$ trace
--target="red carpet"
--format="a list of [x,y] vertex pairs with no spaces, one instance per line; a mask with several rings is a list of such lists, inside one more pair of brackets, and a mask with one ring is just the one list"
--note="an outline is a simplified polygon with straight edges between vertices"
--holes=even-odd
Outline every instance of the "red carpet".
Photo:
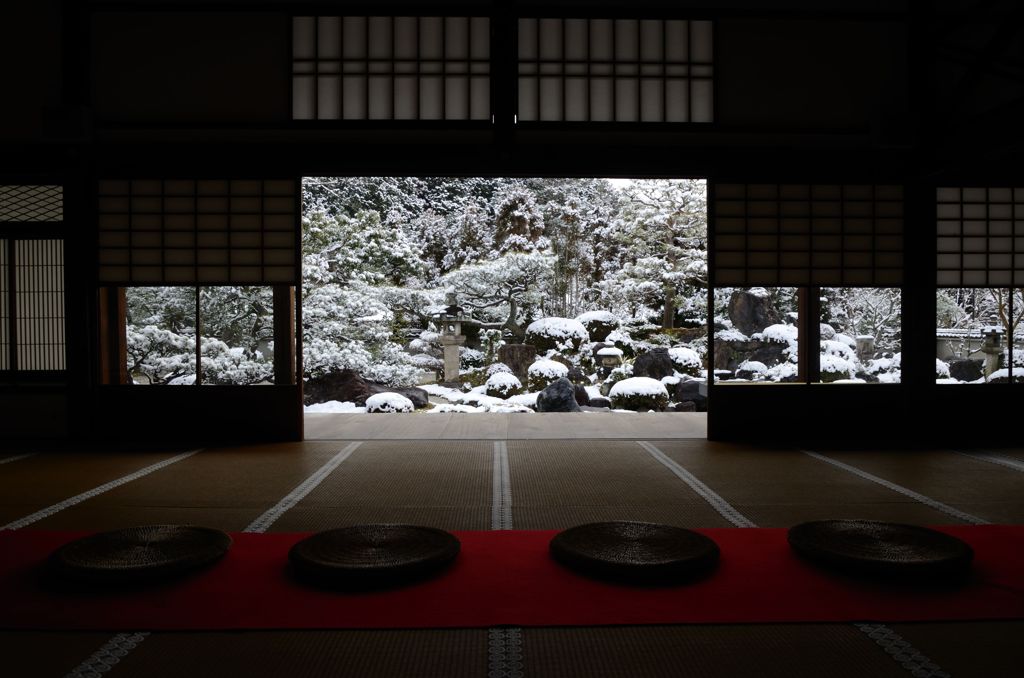
[[234,534],[235,546],[226,558],[207,572],[167,587],[132,593],[56,593],[39,582],[38,566],[55,547],[82,534],[21,531],[0,533],[0,629],[160,630],[303,628],[395,628],[769,622],[914,621],[1024,618],[1024,526],[941,527],[971,544],[977,553],[972,581],[954,590],[929,591],[866,583],[818,571],[790,554],[784,529],[700,529],[719,543],[723,556],[717,573],[700,582],[682,587],[646,589],[612,585],[577,576],[549,560],[546,547],[555,531],[460,532],[463,550],[454,567],[436,579],[399,590],[362,594],[328,593],[305,588],[289,580],[284,566],[288,549],[304,534]]

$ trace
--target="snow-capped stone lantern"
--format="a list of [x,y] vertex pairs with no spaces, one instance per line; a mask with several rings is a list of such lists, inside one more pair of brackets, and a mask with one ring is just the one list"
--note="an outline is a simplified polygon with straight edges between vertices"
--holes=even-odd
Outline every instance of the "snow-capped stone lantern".
[[615,347],[605,347],[598,350],[597,355],[600,359],[604,376],[608,376],[612,370],[622,364],[622,358],[623,354],[622,350]]
[[986,355],[985,364],[985,375],[987,380],[990,375],[998,370],[1001,356],[1003,351],[1002,346],[1002,331],[999,327],[993,326],[989,326],[982,329],[983,342],[980,351]]
[[435,316],[440,333],[440,342],[443,346],[444,362],[444,382],[458,382],[460,371],[459,347],[465,343],[466,337],[461,332],[461,324],[464,319],[462,308],[458,306],[457,297],[454,291],[449,291],[446,296],[448,306]]

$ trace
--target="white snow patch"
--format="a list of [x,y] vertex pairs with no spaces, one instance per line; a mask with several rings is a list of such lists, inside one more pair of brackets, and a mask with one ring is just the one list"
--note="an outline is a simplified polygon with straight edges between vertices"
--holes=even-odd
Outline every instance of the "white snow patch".
[[592,322],[611,323],[617,324],[620,322],[618,317],[614,314],[608,311],[589,311],[577,316],[576,320],[582,323]]
[[354,402],[348,401],[340,401],[333,400],[325,402],[312,404],[304,407],[305,413],[365,413],[367,408],[357,406]]
[[693,349],[681,346],[670,348],[668,351],[670,358],[675,365],[685,368],[693,368],[699,370],[702,366],[702,361],[700,355]]
[[738,330],[732,328],[728,328],[723,330],[717,330],[715,333],[715,339],[723,341],[744,342],[749,340],[747,336]]
[[798,335],[798,331],[795,326],[783,324],[775,324],[767,327],[761,332],[752,335],[752,339],[778,343],[783,343],[792,347],[796,346]]
[[615,347],[604,347],[606,348],[599,349],[596,356],[602,357],[607,356],[622,357],[623,351]]
[[540,359],[531,364],[527,371],[530,376],[536,376],[551,379],[556,379],[567,376],[569,370],[567,366],[559,362],[545,359]]
[[539,392],[531,392],[528,393],[512,396],[505,401],[515,405],[518,405],[528,407],[535,407]]
[[856,349],[856,343],[855,339],[845,334],[839,333],[835,333],[834,340],[844,343],[852,349]]
[[366,412],[373,413],[412,412],[414,408],[412,401],[398,393],[388,392],[371,395],[366,401]]
[[589,341],[589,334],[584,325],[578,320],[556,317],[546,317],[533,322],[526,328],[528,333],[560,339],[578,339],[584,342]]
[[[950,372],[949,367],[946,363],[939,359],[936,359],[936,374],[937,378],[950,378]],[[1008,376],[1004,374],[1003,376]],[[1007,370],[1003,370],[1004,372]]]
[[738,366],[737,371],[744,371],[760,375],[765,373],[768,371],[768,367],[763,362],[751,360],[747,360]]
[[644,396],[657,396],[661,395],[668,396],[668,392],[664,384],[657,380],[646,377],[632,377],[616,382],[612,387],[609,394],[611,397],[620,396],[631,396],[635,395]]

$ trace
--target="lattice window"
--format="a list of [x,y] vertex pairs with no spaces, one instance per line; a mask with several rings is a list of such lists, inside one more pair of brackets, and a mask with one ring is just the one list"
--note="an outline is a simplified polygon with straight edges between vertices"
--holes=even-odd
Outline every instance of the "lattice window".
[[903,278],[903,193],[902,186],[838,185],[714,184],[714,241],[713,275],[716,285],[790,285],[901,286]]
[[518,121],[537,121],[691,122],[706,123],[713,120],[713,59],[711,22],[676,20],[521,18],[519,22],[518,53]]
[[294,180],[133,180],[101,182],[99,193],[99,280],[108,285],[154,284],[171,285],[202,283],[215,284],[296,283],[298,279],[297,254],[297,188]]
[[59,185],[2,185],[0,189],[0,222],[59,222],[63,220],[63,187]]
[[301,120],[490,120],[490,27],[488,18],[476,17],[307,16],[293,18],[293,119]]
[[1024,188],[993,187],[989,188],[970,188],[949,187],[937,189],[937,284],[944,287],[983,287],[1024,286]]

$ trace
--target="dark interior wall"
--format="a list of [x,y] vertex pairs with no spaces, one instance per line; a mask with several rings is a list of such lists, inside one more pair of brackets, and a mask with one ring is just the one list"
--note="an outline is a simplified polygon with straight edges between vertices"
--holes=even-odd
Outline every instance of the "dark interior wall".
[[62,45],[60,0],[35,0],[31,2],[5,2],[0,10],[0,62],[3,66],[2,103],[0,107],[0,142],[12,144],[29,143],[43,139],[47,121],[54,115],[61,104],[63,79],[62,70]]
[[717,22],[715,75],[717,80],[716,122],[727,127],[777,128],[814,130],[829,129],[880,132],[893,127],[905,127],[908,110],[907,29],[904,21],[888,20],[771,19],[726,17]]
[[93,115],[98,122],[171,123],[207,122],[212,123],[281,123],[290,117],[291,68],[290,17],[280,13],[178,12],[103,12],[94,14],[92,25],[91,70]]
[[[690,10],[716,18],[716,123],[707,127],[583,126],[449,126],[308,124],[290,128],[290,12],[285,2],[220,0],[216,10],[169,8],[175,0],[158,1],[159,11],[139,9],[92,11],[86,0],[0,2],[0,55],[5,65],[5,97],[0,109],[0,175],[48,174],[66,177],[75,259],[68,267],[73,370],[68,387],[5,385],[0,396],[0,437],[26,434],[133,435],[165,416],[190,418],[188,433],[212,438],[234,426],[248,437],[297,436],[295,389],[223,390],[219,387],[154,390],[97,387],[95,335],[92,178],[112,173],[191,175],[242,172],[282,174],[365,173],[397,174],[462,173],[681,175],[770,180],[786,175],[859,182],[878,177],[922,187],[907,245],[921,252],[911,282],[921,300],[931,294],[934,239],[931,182],[1024,183],[1021,141],[1023,41],[1003,38],[1021,23],[1021,4],[1012,2],[911,3],[885,0],[824,3],[808,0],[773,3],[739,0],[716,3],[610,0],[531,4],[525,15],[643,13],[642,5],[683,15]],[[866,424],[857,431],[903,437],[922,403],[928,416],[957,411],[965,423],[1006,409],[1016,391],[936,389],[925,368],[913,382],[891,388],[718,388],[710,427],[716,437],[772,432],[783,437],[834,431],[833,412],[853,408]],[[923,305],[913,321],[922,348],[931,329],[931,311]],[[407,11],[437,11],[437,3],[405,3]],[[477,3],[485,9],[516,10],[512,2]],[[101,425],[115,411],[127,425]],[[383,4],[362,3],[362,11],[385,12]],[[65,22],[71,28],[68,54],[63,52]],[[225,413],[211,414],[212,403],[229,403]]]

